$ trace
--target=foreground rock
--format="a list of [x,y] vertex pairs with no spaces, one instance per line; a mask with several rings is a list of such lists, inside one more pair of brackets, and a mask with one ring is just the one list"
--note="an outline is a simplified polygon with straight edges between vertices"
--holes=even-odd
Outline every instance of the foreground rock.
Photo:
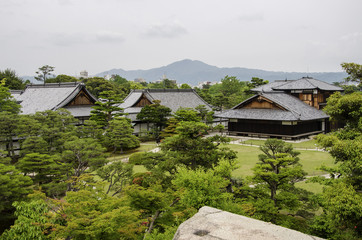
[[292,240],[323,240],[320,238],[316,237],[269,223],[234,214],[209,207],[202,207],[197,214],[180,225],[173,239],[174,240],[219,240]]

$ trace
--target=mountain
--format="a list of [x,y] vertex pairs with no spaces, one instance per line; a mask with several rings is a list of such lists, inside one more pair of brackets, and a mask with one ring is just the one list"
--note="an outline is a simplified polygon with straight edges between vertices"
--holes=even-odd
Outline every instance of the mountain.
[[214,82],[219,81],[227,75],[231,76],[235,76],[242,81],[250,81],[252,77],[256,77],[271,81],[289,79],[298,79],[305,76],[309,76],[317,79],[331,83],[334,82],[342,82],[347,75],[345,72],[315,72],[311,73],[301,72],[281,72],[252,69],[238,67],[230,68],[221,68],[209,65],[200,61],[187,59],[178,61],[163,67],[155,68],[147,70],[132,70],[128,71],[121,69],[114,69],[96,74],[96,76],[101,76],[117,74],[129,80],[133,80],[136,78],[143,78],[148,82],[154,81],[160,79],[164,74],[169,79],[176,79],[178,83],[186,83],[195,86],[199,83],[207,81]]

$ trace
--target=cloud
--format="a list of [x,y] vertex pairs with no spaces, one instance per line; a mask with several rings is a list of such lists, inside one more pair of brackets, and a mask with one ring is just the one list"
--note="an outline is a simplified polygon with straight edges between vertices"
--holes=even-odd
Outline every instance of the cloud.
[[254,13],[256,14],[245,14],[238,17],[239,21],[248,22],[253,22],[264,21],[264,17],[263,15],[259,13]]
[[117,32],[107,31],[102,31],[100,32],[88,34],[80,33],[55,33],[51,34],[49,38],[50,42],[58,46],[63,47],[67,47],[77,45],[91,44],[96,43],[100,44],[105,43],[119,43],[124,41],[125,39],[121,34]]
[[63,6],[68,5],[72,5],[73,4],[71,0],[58,0],[59,5]]
[[103,32],[98,32],[96,35],[96,40],[99,42],[112,42],[116,43],[123,42],[125,39],[122,34],[118,33],[119,32],[105,31],[101,31]]
[[172,23],[159,24],[155,24],[149,27],[149,28],[144,35],[149,37],[164,38],[175,38],[188,33],[187,29],[177,22],[170,22]]
[[89,41],[89,39],[87,39],[87,36],[80,33],[53,33],[55,34],[51,34],[49,38],[50,42],[58,46],[65,47],[81,44],[82,44]]
[[362,40],[362,32],[355,32],[353,33],[352,33],[345,35],[341,37],[341,40],[355,43],[355,42],[359,42],[359,44]]

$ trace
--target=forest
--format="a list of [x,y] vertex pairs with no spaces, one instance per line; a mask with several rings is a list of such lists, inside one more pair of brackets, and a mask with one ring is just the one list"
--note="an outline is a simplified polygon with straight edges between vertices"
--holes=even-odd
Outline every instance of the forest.
[[[209,123],[212,114],[200,106],[196,109],[181,109],[175,113],[158,102],[143,108],[138,118],[144,121],[153,123],[153,129],[145,136],[139,138],[134,135],[131,123],[117,106],[132,89],[149,88],[178,88],[176,84],[166,79],[160,83],[136,83],[115,75],[109,80],[96,77],[82,80],[90,92],[103,100],[96,103],[89,120],[82,125],[66,110],[38,112],[31,115],[23,115],[19,104],[12,98],[9,89],[23,89],[26,83],[11,70],[0,71],[0,140],[2,148],[0,155],[0,239],[172,239],[178,226],[193,215],[203,206],[210,206],[226,211],[269,222],[326,239],[362,239],[362,95],[361,90],[362,66],[354,63],[345,63],[341,66],[349,75],[347,80],[360,84],[355,87],[346,87],[345,93],[335,93],[330,97],[324,110],[335,121],[345,122],[345,127],[333,132],[316,136],[315,143],[333,158],[333,165],[319,165],[319,170],[329,175],[328,179],[322,176],[308,177],[301,163],[301,153],[291,144],[278,139],[269,139],[261,143],[258,150],[257,163],[252,168],[250,176],[235,175],[235,171],[244,167],[237,164],[240,154],[230,144],[231,138],[223,134],[223,126],[212,127]],[[227,76],[218,84],[195,90],[217,110],[230,108],[252,95],[249,89],[267,83],[264,79],[254,78],[249,82],[242,82],[231,76]],[[48,76],[52,69],[39,69],[39,80],[45,82],[69,82],[78,80],[64,74],[53,78]],[[322,190],[318,193],[299,187],[300,182],[319,184]],[[153,144],[159,151],[139,150],[146,144]],[[191,88],[186,83],[179,88]]]

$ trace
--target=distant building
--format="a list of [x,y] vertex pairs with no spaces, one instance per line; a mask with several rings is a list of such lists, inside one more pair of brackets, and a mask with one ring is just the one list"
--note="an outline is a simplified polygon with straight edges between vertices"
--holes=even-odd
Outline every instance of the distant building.
[[257,94],[228,110],[214,115],[217,117],[228,119],[228,134],[261,137],[276,137],[286,139],[296,139],[316,134],[328,132],[331,128],[328,115],[321,110],[326,104],[327,98],[336,91],[343,91],[342,88],[308,77],[304,77],[298,80],[293,80],[277,81],[252,89]]
[[139,83],[144,83],[147,81],[145,79],[141,78],[138,78],[134,79],[134,82]]
[[84,83],[75,82],[71,83],[59,83],[37,84],[26,85],[28,86],[22,91],[11,91],[12,95],[21,106],[22,114],[33,114],[37,112],[49,110],[56,110],[60,108],[64,108],[69,111],[75,118],[79,119],[82,123],[90,117],[90,113],[97,100],[85,87]]
[[88,78],[88,72],[85,70],[80,72],[80,77],[83,78]]

